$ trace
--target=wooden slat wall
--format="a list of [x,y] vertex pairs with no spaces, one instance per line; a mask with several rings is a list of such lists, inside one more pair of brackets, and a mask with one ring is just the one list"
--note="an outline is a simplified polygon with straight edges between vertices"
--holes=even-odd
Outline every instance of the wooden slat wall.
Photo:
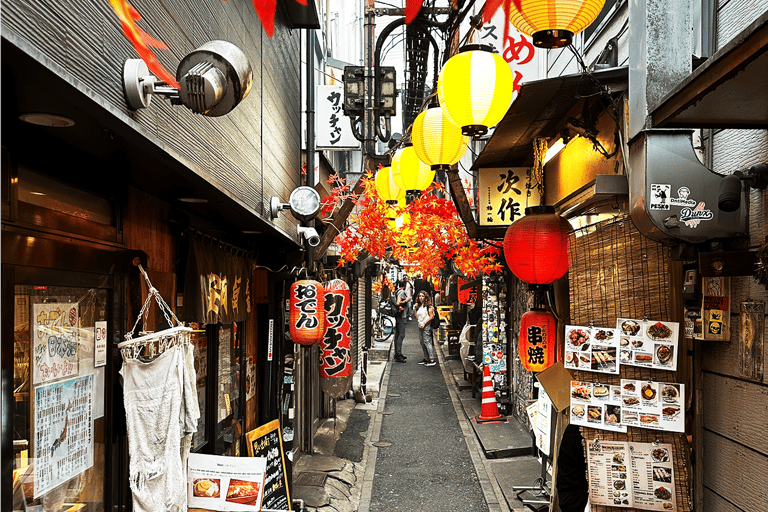
[[[249,96],[232,112],[225,116],[214,118],[197,115],[182,106],[172,106],[168,101],[153,101],[150,108],[134,112],[129,111],[123,96],[122,71],[124,60],[138,56],[122,33],[118,19],[106,0],[64,0],[60,2],[45,0],[7,0],[0,5],[4,31],[13,31],[57,65],[82,82],[84,92],[105,103],[112,112],[130,117],[157,145],[196,173],[263,216],[270,196],[275,195],[286,201],[291,190],[299,185],[301,157],[300,31],[288,29],[282,9],[278,9],[274,37],[270,40],[265,34],[251,2],[246,0],[204,0],[197,2],[178,0],[137,0],[130,3],[142,14],[140,27],[169,46],[169,51],[156,50],[157,58],[173,75],[181,58],[205,42],[218,39],[230,41],[244,51],[253,67],[254,83]],[[275,223],[282,230],[292,233],[295,220],[283,214]]]

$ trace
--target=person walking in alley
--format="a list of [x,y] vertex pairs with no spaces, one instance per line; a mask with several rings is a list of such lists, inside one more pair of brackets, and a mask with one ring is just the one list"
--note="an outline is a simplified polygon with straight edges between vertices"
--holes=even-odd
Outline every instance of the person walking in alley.
[[397,307],[397,311],[395,315],[396,321],[396,332],[394,344],[395,350],[394,360],[397,362],[406,363],[406,357],[402,352],[402,347],[404,339],[407,322],[407,305],[410,300],[407,296],[405,289],[405,280],[403,279],[398,282],[398,288],[395,293],[395,303]]
[[408,300],[406,304],[406,316],[408,321],[413,320],[414,303],[413,299],[414,295],[414,288],[412,283],[409,277],[405,277],[405,290]]
[[435,317],[436,313],[429,295],[426,291],[420,291],[416,298],[414,309],[414,313],[419,326],[419,335],[420,343],[424,353],[424,359],[418,364],[423,364],[426,366],[436,366],[436,360],[435,351],[433,342],[431,321]]

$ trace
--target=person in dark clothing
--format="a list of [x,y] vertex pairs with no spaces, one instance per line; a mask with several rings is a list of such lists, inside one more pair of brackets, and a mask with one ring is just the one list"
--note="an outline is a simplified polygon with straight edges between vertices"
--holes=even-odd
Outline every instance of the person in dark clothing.
[[395,316],[396,322],[396,330],[394,344],[394,359],[396,362],[405,363],[407,358],[402,352],[402,345],[404,340],[407,321],[406,303],[410,300],[407,296],[405,289],[405,280],[398,281],[398,288],[395,293],[396,303],[398,310]]
[[587,466],[584,453],[583,438],[577,425],[569,424],[565,429],[558,454],[557,465],[558,466],[556,484],[561,512],[584,512],[589,497],[588,484],[586,476]]

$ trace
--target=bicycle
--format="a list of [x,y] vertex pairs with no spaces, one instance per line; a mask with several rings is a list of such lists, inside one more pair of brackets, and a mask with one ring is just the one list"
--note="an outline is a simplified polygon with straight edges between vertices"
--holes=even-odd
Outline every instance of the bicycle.
[[384,303],[380,303],[378,311],[372,309],[373,321],[373,337],[376,342],[385,342],[395,333],[395,319],[386,312],[386,307],[382,307]]

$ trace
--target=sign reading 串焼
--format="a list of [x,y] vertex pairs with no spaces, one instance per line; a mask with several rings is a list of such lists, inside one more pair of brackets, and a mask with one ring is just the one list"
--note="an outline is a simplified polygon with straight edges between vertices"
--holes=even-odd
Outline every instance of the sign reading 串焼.
[[34,369],[33,383],[37,384],[63,377],[78,375],[79,352],[78,334],[79,311],[77,303],[44,303],[33,305],[33,352],[32,356]]
[[541,195],[538,187],[532,185],[530,168],[518,168],[500,167],[480,169],[478,173],[478,213],[480,226],[509,225],[524,215],[525,208],[531,206],[537,206],[541,204]]
[[94,446],[93,429],[93,374],[34,387],[34,416],[35,462],[34,466],[35,478],[34,497],[36,498],[93,466],[93,450]]
[[342,110],[343,102],[343,85],[317,85],[316,90],[316,148],[325,150],[359,148],[359,141],[354,137],[349,118],[345,117]]

